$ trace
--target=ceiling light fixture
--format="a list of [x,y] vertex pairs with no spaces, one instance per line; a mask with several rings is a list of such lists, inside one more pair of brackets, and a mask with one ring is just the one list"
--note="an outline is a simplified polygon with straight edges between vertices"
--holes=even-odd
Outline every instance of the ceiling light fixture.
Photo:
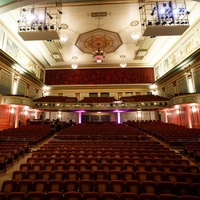
[[60,41],[63,43],[65,43],[68,39],[68,37],[64,35],[61,35],[60,37]]
[[138,40],[140,36],[140,33],[139,32],[135,32],[131,34],[132,39],[134,40]]
[[106,56],[105,52],[101,51],[100,48],[100,43],[97,43],[98,48],[97,51],[93,52],[93,56],[95,59],[97,63],[99,63],[103,62],[103,58],[105,58],[105,54]]
[[77,69],[78,67],[78,65],[74,63],[70,66],[74,69]]
[[127,64],[125,61],[126,56],[125,55],[121,55],[120,57],[122,60],[121,64],[120,62],[120,67],[124,68],[128,65]]
[[131,34],[132,39],[134,40],[138,40],[140,36],[140,32],[138,27],[137,26],[139,25],[139,21],[135,20],[131,22],[130,25],[134,27],[135,27],[136,30]]
[[127,66],[127,63],[120,63],[120,65],[123,69],[124,68]]

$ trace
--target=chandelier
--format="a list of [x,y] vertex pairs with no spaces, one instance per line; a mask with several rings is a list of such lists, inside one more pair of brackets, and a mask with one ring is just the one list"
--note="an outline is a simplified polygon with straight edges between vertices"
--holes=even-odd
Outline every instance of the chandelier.
[[100,47],[100,43],[96,44],[98,45],[98,47],[97,51],[93,52],[93,56],[95,59],[97,63],[101,63],[103,61],[103,57],[104,59],[106,54],[104,53],[106,52],[101,51],[99,45]]

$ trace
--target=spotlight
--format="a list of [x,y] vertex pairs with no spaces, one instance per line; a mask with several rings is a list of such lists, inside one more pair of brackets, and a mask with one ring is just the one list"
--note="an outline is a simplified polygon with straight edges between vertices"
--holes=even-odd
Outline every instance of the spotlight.
[[156,25],[160,25],[160,22],[158,21],[154,24]]
[[47,14],[47,15],[52,21],[53,17],[48,13]]
[[152,17],[153,16],[156,9],[156,7],[154,7],[151,13]]
[[51,25],[50,28],[52,31],[54,29],[54,25]]
[[58,9],[59,14],[63,14],[63,12],[59,10]]

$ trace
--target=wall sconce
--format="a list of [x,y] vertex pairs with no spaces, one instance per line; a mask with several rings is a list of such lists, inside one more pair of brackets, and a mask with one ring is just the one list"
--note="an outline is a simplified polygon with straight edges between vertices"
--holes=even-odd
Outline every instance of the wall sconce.
[[60,111],[58,111],[58,118],[61,118],[62,116],[62,112]]
[[10,113],[13,114],[15,113],[15,108],[13,106],[10,110]]
[[196,106],[192,106],[192,111],[194,114],[197,110]]
[[24,110],[24,115],[27,115],[28,113],[28,111],[26,110]]

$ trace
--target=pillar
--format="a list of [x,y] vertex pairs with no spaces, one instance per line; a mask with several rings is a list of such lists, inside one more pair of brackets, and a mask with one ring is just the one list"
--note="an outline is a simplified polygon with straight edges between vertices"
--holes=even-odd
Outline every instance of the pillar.
[[15,128],[18,128],[19,126],[19,117],[20,107],[18,105],[16,108],[15,121]]
[[164,114],[164,122],[167,123],[168,123],[168,122],[167,109],[165,109],[163,110]]
[[191,128],[192,128],[192,122],[191,118],[190,109],[189,105],[186,105],[186,111],[187,115],[188,127]]
[[120,113],[121,112],[117,111],[117,121],[119,125],[121,122],[121,118],[120,120],[121,115],[120,117]]
[[82,112],[79,112],[79,122],[78,120],[79,124],[81,124],[82,120]]

